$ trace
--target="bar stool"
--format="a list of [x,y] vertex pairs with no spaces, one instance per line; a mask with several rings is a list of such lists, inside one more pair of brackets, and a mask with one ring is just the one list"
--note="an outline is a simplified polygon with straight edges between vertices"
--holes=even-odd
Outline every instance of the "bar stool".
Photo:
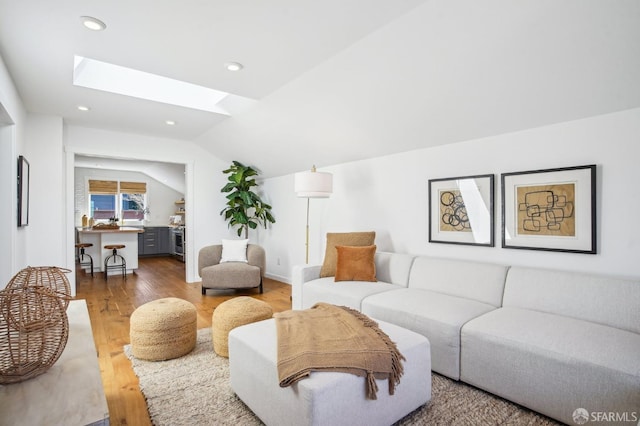
[[[123,256],[121,256],[116,250],[125,248],[125,245],[121,244],[113,244],[109,245],[105,245],[104,249],[112,250],[112,254],[105,258],[104,265],[104,277],[106,281],[108,277],[108,271],[111,269],[121,269],[123,277],[126,281],[126,262]],[[108,264],[110,259],[113,259],[113,264],[111,265]],[[116,262],[118,258],[122,261],[119,265]]]
[[[77,255],[77,259],[81,268],[84,266],[90,266],[91,274],[92,278],[94,275],[94,269],[92,256],[86,253],[85,252],[85,248],[91,247],[94,245],[90,243],[76,243],[75,246],[76,249],[79,249],[79,253]],[[88,257],[90,261],[86,262],[84,261],[84,257]]]

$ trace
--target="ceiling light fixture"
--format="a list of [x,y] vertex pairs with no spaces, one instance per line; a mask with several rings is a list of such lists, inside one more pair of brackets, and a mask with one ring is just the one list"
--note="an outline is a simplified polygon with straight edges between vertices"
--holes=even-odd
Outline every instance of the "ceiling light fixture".
[[83,105],[79,105],[78,107],[77,105],[77,109],[81,111],[88,111],[91,109],[88,107]]
[[227,62],[229,63],[225,63],[225,68],[229,71],[239,71],[243,69],[243,65],[237,62]]
[[100,20],[96,18],[88,16],[81,16],[81,19],[84,26],[89,29],[95,31],[101,31],[105,29],[106,28],[106,24]]
[[172,120],[166,120],[165,123],[170,126],[172,126],[176,124],[176,122]]

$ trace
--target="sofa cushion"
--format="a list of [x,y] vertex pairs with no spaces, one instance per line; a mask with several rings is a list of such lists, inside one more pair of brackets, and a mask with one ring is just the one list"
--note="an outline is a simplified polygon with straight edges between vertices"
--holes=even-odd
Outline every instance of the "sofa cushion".
[[405,287],[407,287],[410,273],[411,267],[415,258],[413,255],[384,252],[377,251],[374,258],[376,269],[376,274],[377,280]]
[[362,301],[362,312],[376,319],[393,323],[423,335],[429,339],[431,345],[432,359],[432,370],[457,380],[460,374],[460,331],[463,325],[468,321],[494,309],[492,305],[472,300],[430,291],[408,288],[404,288],[370,296]]
[[572,413],[581,406],[589,411],[618,412],[622,413],[636,411],[640,404],[640,383],[637,378],[640,373],[640,335],[626,331],[577,319],[524,309],[505,307],[490,312],[467,323],[462,330],[461,380],[471,384],[569,424],[573,424]]
[[335,276],[337,260],[337,254],[335,246],[339,245],[346,246],[369,246],[374,244],[375,238],[375,234],[374,230],[369,232],[332,233],[327,233],[325,253],[323,264],[320,273],[320,277],[324,277]]
[[337,256],[337,264],[336,268],[335,281],[363,281],[376,282],[376,272],[375,268],[374,257],[376,250],[376,245],[357,247],[351,246],[336,246]]
[[434,258],[423,256],[415,259],[412,266],[409,281],[409,288],[429,290],[445,294],[471,299],[497,307],[502,306],[502,298],[507,270],[507,266],[486,263]]
[[301,295],[302,301],[301,305],[299,309],[308,309],[316,303],[321,302],[350,307],[359,311],[361,310],[361,301],[366,297],[375,294],[392,290],[398,289],[398,286],[380,281],[376,282],[348,281],[334,282],[334,277],[327,277],[317,279],[304,283],[304,289]]
[[518,267],[512,267],[508,272],[505,288],[503,306],[523,308],[546,312],[589,321],[630,331],[640,334],[640,310],[637,305],[640,298],[640,281],[627,280],[570,272]]

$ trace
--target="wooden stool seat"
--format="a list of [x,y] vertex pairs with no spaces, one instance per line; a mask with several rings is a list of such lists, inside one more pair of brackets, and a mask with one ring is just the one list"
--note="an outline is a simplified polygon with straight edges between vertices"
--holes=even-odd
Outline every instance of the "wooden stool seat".
[[[76,243],[75,246],[76,249],[79,249],[79,252],[77,252],[77,259],[80,266],[82,269],[82,266],[90,266],[91,275],[93,278],[94,274],[93,259],[91,255],[85,253],[85,248],[91,247],[94,245],[91,243]],[[84,261],[85,256],[89,258],[89,261]]]
[[[126,247],[124,244],[110,244],[104,246],[104,249],[112,250],[112,254],[105,258],[104,263],[104,277],[106,281],[108,277],[108,271],[111,269],[121,269],[123,278],[126,280],[126,261],[124,257],[117,252],[118,249],[122,249]],[[113,264],[109,265],[109,260],[113,260]],[[116,263],[119,258],[120,263]]]

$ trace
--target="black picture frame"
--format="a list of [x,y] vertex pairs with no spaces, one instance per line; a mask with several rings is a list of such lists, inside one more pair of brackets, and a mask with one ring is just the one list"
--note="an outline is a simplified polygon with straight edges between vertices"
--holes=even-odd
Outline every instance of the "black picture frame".
[[506,173],[501,174],[502,218],[502,247],[507,248],[592,254],[597,254],[596,227],[596,165],[579,166]]
[[429,242],[494,247],[494,174],[489,174],[480,175],[434,179],[429,180]]
[[18,158],[17,171],[17,205],[18,209],[17,216],[17,223],[18,227],[28,226],[29,222],[29,192],[30,170],[30,164],[24,156],[20,155]]

